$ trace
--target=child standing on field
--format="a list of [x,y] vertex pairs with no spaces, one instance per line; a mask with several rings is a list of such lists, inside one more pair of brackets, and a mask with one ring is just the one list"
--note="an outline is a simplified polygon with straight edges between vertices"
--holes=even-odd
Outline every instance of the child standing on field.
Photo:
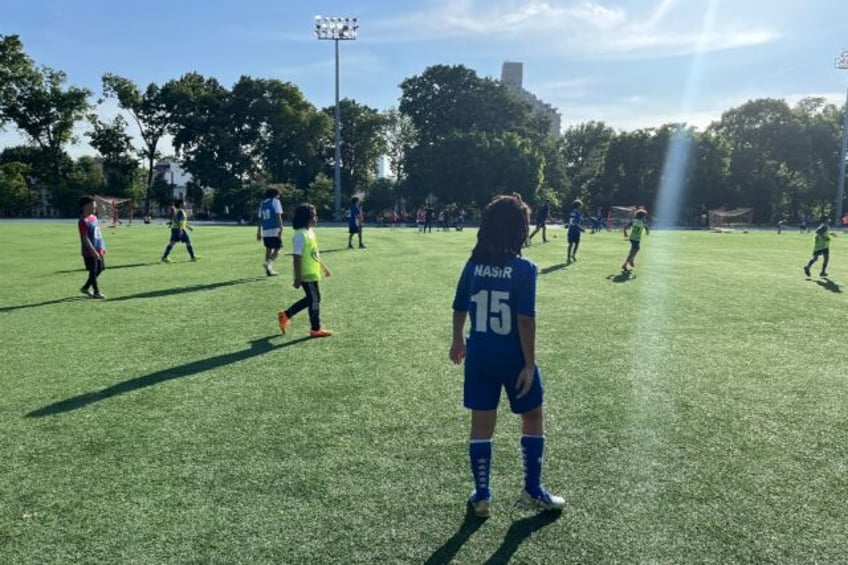
[[105,260],[106,246],[100,229],[99,222],[95,214],[97,206],[95,198],[90,195],[85,195],[79,200],[80,212],[80,217],[78,221],[78,231],[81,243],[81,250],[85,266],[88,273],[88,279],[80,290],[84,294],[95,299],[103,299],[107,298],[100,291],[97,279],[105,268]]
[[168,257],[176,243],[184,243],[192,261],[196,261],[198,258],[195,254],[188,231],[194,229],[188,223],[188,218],[187,213],[184,208],[184,202],[182,198],[174,199],[174,212],[170,222],[171,232],[170,239],[168,244],[161,259],[162,262],[169,263],[173,261]]
[[[460,276],[453,304],[453,339],[448,356],[456,365],[464,361],[464,406],[471,410],[469,457],[475,486],[469,501],[478,517],[489,517],[492,497],[489,479],[493,448],[493,437],[501,389],[505,389],[513,412],[522,416],[522,435],[520,442],[525,470],[524,488],[519,500],[520,506],[540,510],[560,510],[564,505],[563,498],[548,493],[541,485],[542,462],[545,442],[542,379],[535,361],[535,304],[537,269],[534,263],[521,257],[521,249],[529,235],[529,210],[518,195],[495,197],[483,212],[476,245]],[[471,325],[467,341],[463,339],[464,322],[470,313]]]
[[351,202],[348,219],[349,221],[349,238],[348,249],[353,249],[353,236],[358,235],[358,243],[360,249],[364,249],[367,247],[363,244],[362,237],[362,232],[364,221],[363,211],[359,205],[360,201],[359,197],[355,196],[351,198]]
[[817,261],[819,256],[823,256],[823,261],[822,268],[820,272],[820,277],[828,277],[827,268],[829,261],[829,248],[831,238],[837,235],[829,232],[829,228],[826,224],[822,224],[815,230],[814,248],[812,257],[804,268],[804,272],[807,277],[811,276],[810,268]]
[[635,268],[635,256],[639,253],[642,234],[649,235],[649,229],[646,223],[647,212],[643,208],[636,211],[634,219],[628,224],[624,226],[623,231],[625,239],[629,239],[631,246],[630,251],[622,267],[622,271],[627,272]]
[[579,247],[581,233],[586,230],[582,226],[583,219],[581,210],[583,204],[580,199],[575,199],[572,204],[572,209],[569,214],[567,230],[567,239],[568,243],[567,252],[567,263],[576,262],[576,253]]
[[330,272],[321,260],[317,240],[313,228],[317,222],[317,211],[311,204],[302,204],[295,210],[292,225],[294,233],[292,245],[294,281],[292,286],[304,289],[305,297],[293,304],[289,308],[278,313],[278,321],[281,332],[286,333],[292,317],[302,310],[308,308],[311,327],[310,337],[327,337],[333,335],[332,331],[321,328],[319,310],[321,298],[319,287],[319,282],[323,276],[330,277]]
[[263,264],[268,277],[279,275],[274,269],[274,264],[282,247],[282,236],[283,226],[282,215],[283,211],[280,201],[280,191],[276,189],[267,189],[258,211],[259,222],[257,228],[257,240],[262,240],[265,248],[265,260]]

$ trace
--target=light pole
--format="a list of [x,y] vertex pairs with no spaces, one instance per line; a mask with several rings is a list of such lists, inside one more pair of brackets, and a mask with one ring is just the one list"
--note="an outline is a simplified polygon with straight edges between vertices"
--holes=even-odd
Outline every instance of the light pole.
[[[844,112],[843,135],[840,155],[838,185],[835,210],[836,210],[836,218],[835,225],[840,226],[843,212],[843,206],[846,166],[846,150],[848,150],[848,91],[846,91],[846,106]],[[835,61],[835,67],[838,69],[848,69],[848,50],[844,50]]]
[[359,25],[357,17],[325,17],[320,15],[315,17],[314,31],[318,40],[333,40],[335,44],[335,143],[334,171],[335,175],[334,184],[334,211],[336,220],[341,219],[341,176],[340,167],[341,157],[339,89],[339,40],[356,40]]

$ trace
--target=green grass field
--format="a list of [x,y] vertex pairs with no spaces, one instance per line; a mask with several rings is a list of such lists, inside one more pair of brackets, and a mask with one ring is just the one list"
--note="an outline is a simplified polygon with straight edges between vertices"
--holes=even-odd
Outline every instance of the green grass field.
[[108,268],[100,280],[108,301],[89,300],[77,292],[85,278],[74,223],[0,223],[0,337],[3,343],[0,370],[0,561],[7,563],[504,563],[730,563],[833,563],[848,560],[848,402],[844,356],[848,236],[834,241],[830,279],[805,278],[800,269],[812,250],[812,234],[653,232],[644,243],[633,278],[616,276],[628,247],[620,234],[585,235],[577,263],[564,268],[564,235],[525,250],[540,267],[537,302],[537,357],[545,379],[548,440],[543,480],[549,489],[566,497],[568,507],[562,515],[528,514],[511,508],[522,487],[518,418],[504,409],[496,436],[493,472],[494,516],[484,523],[471,518],[464,503],[472,486],[467,455],[468,416],[461,405],[462,371],[448,361],[452,296],[457,276],[474,242],[475,231],[419,234],[412,230],[367,229],[367,250],[348,251],[342,228],[317,227],[322,253],[334,275],[322,284],[324,324],[338,333],[330,339],[307,340],[307,313],[297,315],[287,336],[278,335],[276,311],[302,296],[291,287],[290,257],[279,260],[280,278],[265,278],[254,227],[199,227],[192,234],[202,262],[189,263],[184,248],[174,249],[175,265],[157,263],[169,233],[163,227],[143,226],[106,230]]

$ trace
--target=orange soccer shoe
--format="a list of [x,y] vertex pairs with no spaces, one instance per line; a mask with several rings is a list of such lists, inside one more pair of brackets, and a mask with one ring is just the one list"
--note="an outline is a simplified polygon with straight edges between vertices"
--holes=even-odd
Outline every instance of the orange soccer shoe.
[[285,312],[282,310],[278,312],[278,322],[281,333],[285,334],[289,326],[290,319]]
[[309,336],[315,338],[319,338],[328,337],[333,335],[332,331],[321,328],[317,330],[310,330]]

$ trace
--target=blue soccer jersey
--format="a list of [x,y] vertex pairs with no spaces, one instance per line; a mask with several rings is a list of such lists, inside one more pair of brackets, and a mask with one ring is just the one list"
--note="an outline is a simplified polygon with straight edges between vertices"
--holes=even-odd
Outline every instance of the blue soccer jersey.
[[578,210],[574,209],[569,213],[568,230],[571,232],[579,232],[582,224],[583,218],[582,213]]
[[[104,255],[106,247],[97,217],[93,214],[81,219],[78,222],[78,229],[81,236],[88,238],[91,242],[94,248],[99,255]],[[87,257],[91,256],[88,246],[82,243],[81,248],[82,255]]]
[[261,223],[261,237],[281,237],[281,229],[279,225],[277,215],[283,212],[279,198],[267,198],[261,202],[258,215]]
[[349,211],[349,228],[356,228],[359,226],[359,222],[361,214],[361,209],[357,204],[352,204]]
[[453,306],[454,311],[468,313],[471,327],[466,343],[464,405],[469,409],[490,410],[497,408],[501,390],[505,389],[513,411],[521,414],[542,404],[542,389],[541,376],[536,368],[534,382],[529,393],[521,399],[517,398],[516,381],[525,363],[517,322],[518,315],[535,317],[535,301],[537,272],[535,263],[520,257],[512,257],[503,267],[478,264],[468,261],[459,280]]
[[535,263],[521,257],[512,257],[503,267],[479,264],[468,261],[459,280],[453,306],[454,311],[469,312],[471,328],[468,338],[468,355],[495,356],[512,356],[517,354],[522,356],[517,324],[517,315],[535,317],[536,271]]

